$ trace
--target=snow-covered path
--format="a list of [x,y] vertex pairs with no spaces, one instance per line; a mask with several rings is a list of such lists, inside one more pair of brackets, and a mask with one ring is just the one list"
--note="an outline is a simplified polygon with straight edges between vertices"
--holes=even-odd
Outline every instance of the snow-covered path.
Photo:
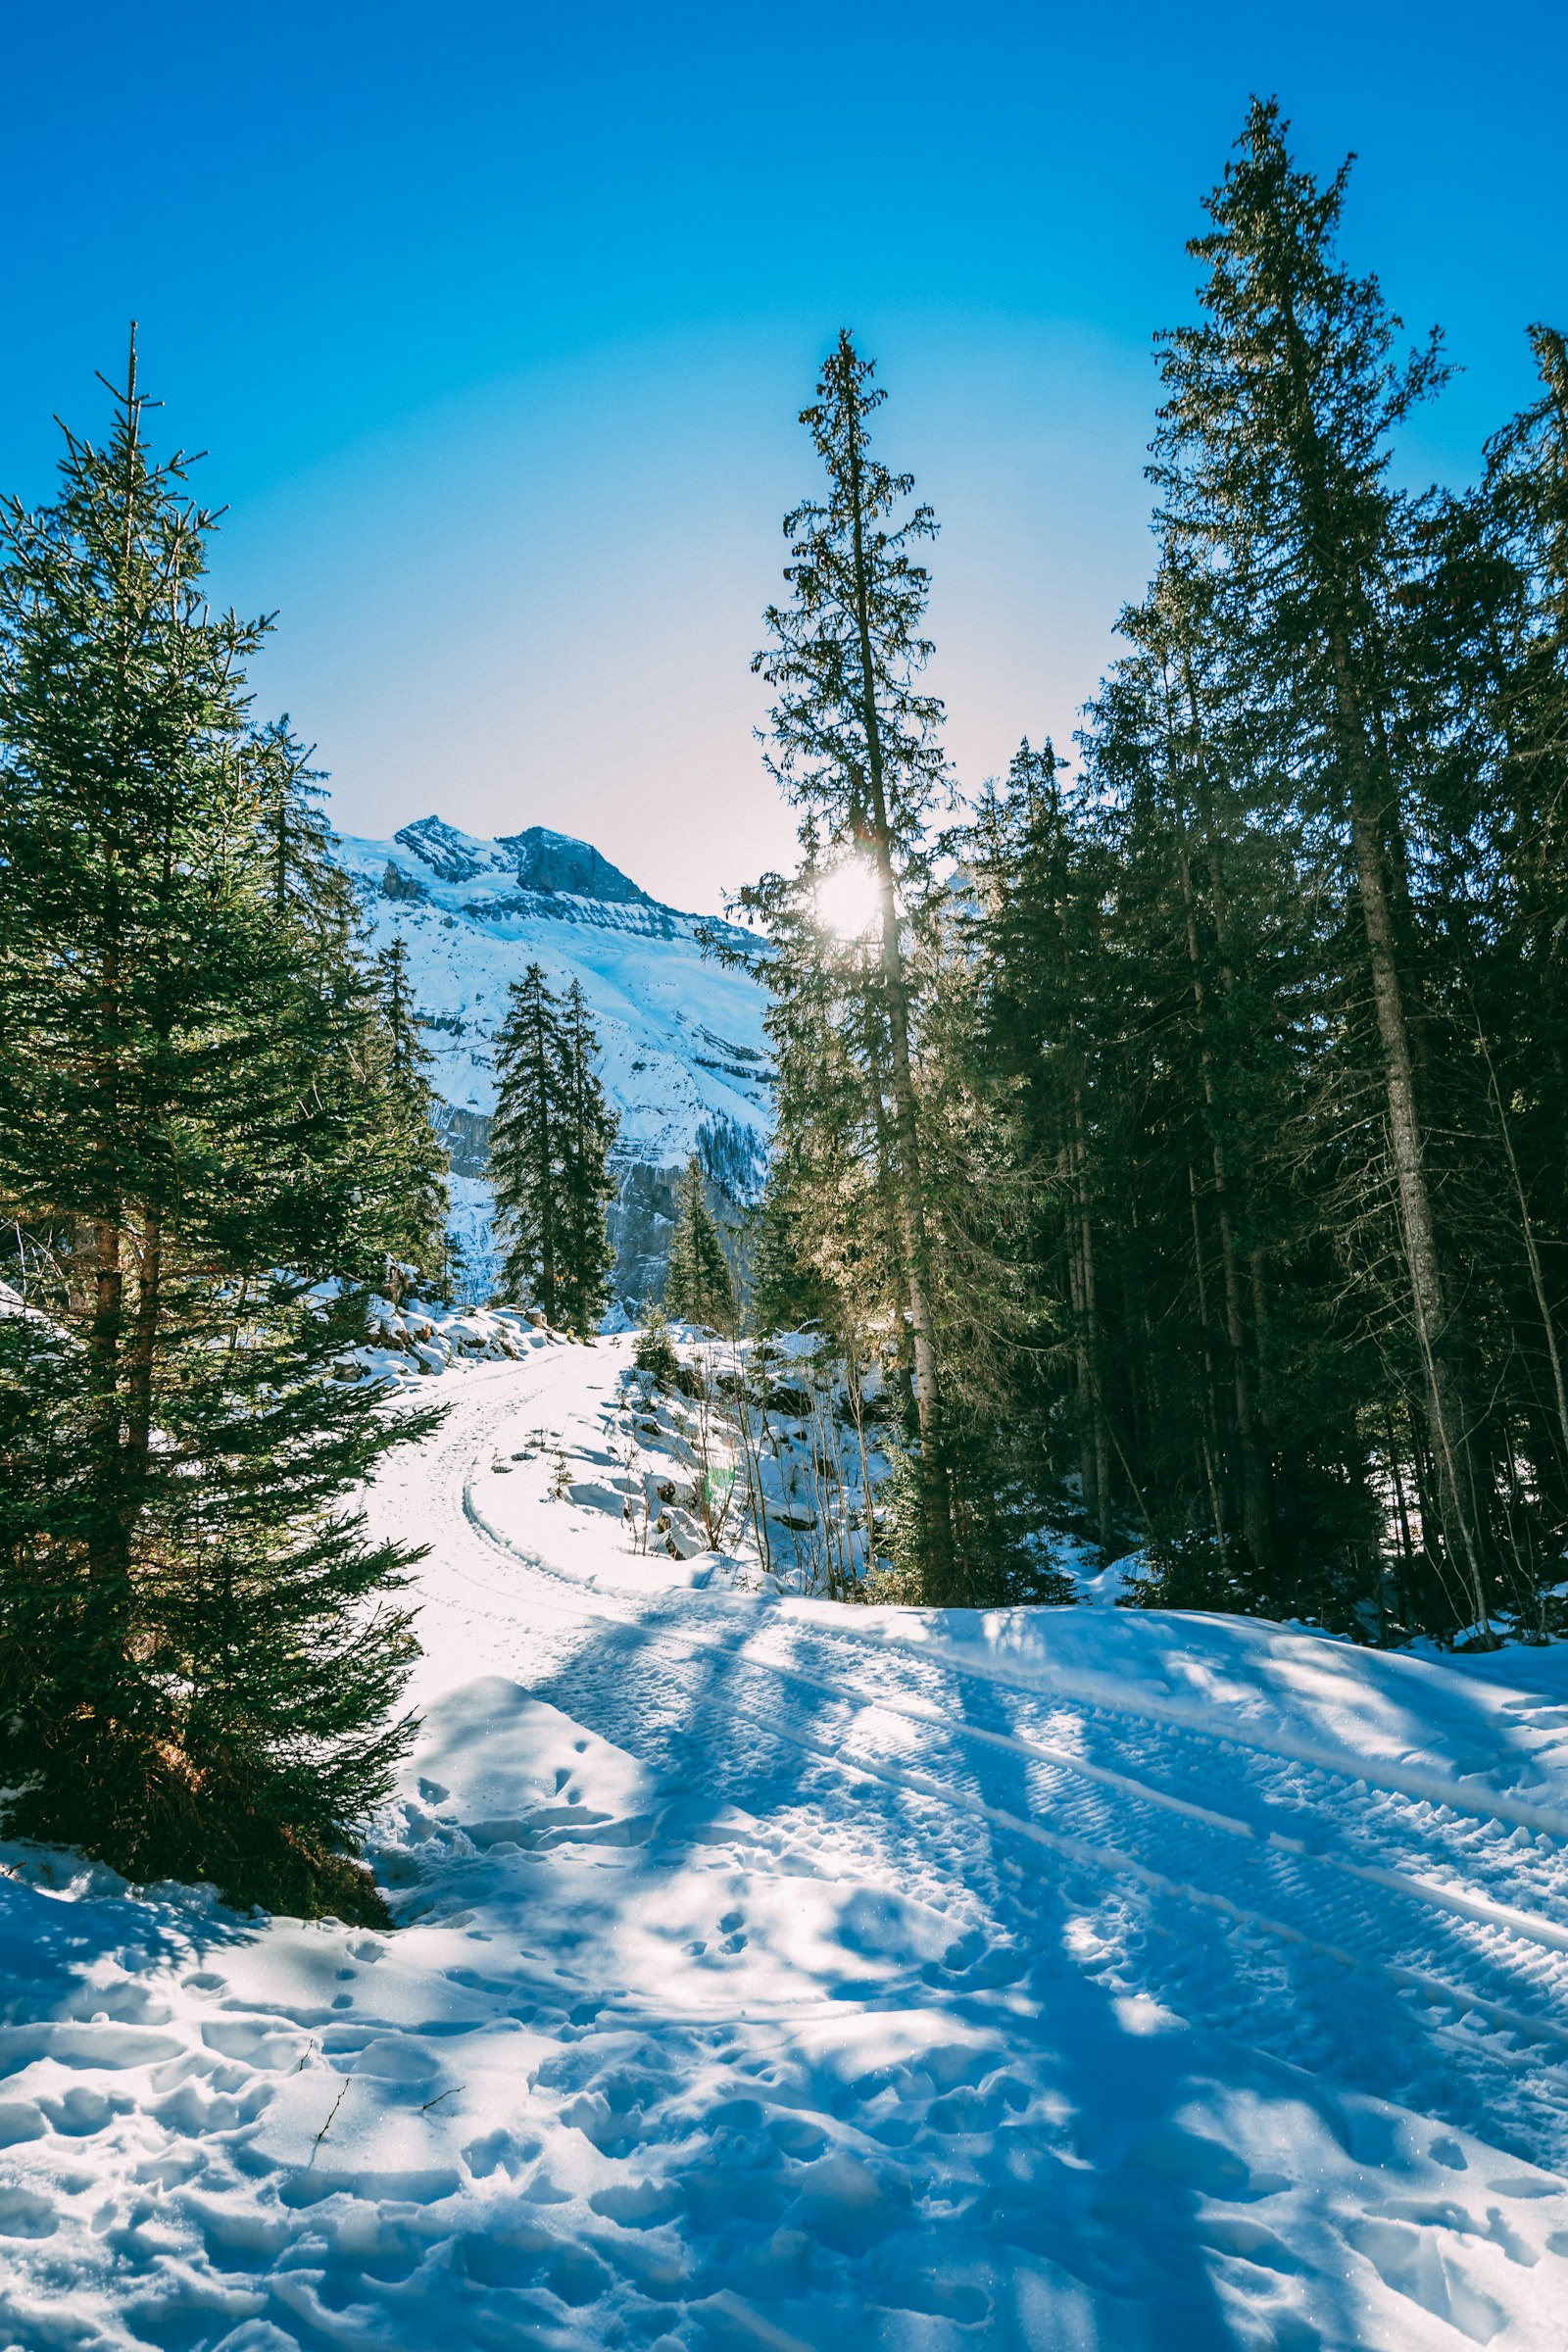
[[612,1517],[550,1497],[549,1446],[612,1458],[620,1348],[602,1343],[464,1373],[438,1435],[390,1467],[374,1503],[381,1522],[433,1546],[420,1571],[424,1736],[375,1858],[403,1927],[393,1938],[76,1889],[70,1905],[22,1884],[6,1889],[22,1989],[0,2111],[0,2234],[15,2257],[0,2311],[16,2344],[155,2345],[265,2352],[321,2344],[947,2347],[1561,2347],[1568,2339],[1568,1686],[1561,1650],[1453,1666],[1370,1654],[1260,1624],[1083,1609],[997,1617],[872,1611],[671,1586],[677,1564],[635,1557]]

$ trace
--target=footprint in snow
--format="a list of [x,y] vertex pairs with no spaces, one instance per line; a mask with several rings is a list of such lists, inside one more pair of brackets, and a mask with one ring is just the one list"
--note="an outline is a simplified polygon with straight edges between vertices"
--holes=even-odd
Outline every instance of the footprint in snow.
[[21,2186],[0,2187],[0,2235],[35,2239],[53,2234],[59,2226],[59,2218],[46,2198]]

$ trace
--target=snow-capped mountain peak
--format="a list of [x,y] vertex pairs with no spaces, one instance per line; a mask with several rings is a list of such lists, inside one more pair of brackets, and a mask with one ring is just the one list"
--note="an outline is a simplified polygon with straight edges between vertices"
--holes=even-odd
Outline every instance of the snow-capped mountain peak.
[[[695,1149],[715,1180],[739,1200],[756,1190],[771,1121],[769,1067],[762,1026],[763,992],[745,972],[714,962],[698,942],[699,917],[657,902],[590,844],[537,825],[487,841],[431,814],[383,839],[341,836],[337,857],[356,883],[377,948],[402,938],[446,1116],[458,1227],[482,1281],[493,1266],[483,1170],[494,1097],[493,1047],[510,984],[531,960],[541,962],[554,989],[580,982],[600,1034],[605,1086],[620,1121],[621,1197],[612,1216],[621,1289],[642,1298],[659,1279],[668,1236],[673,1180]],[[749,936],[718,922],[712,928],[739,941]]]
[[507,875],[530,895],[572,895],[604,904],[655,905],[647,894],[588,843],[538,825],[489,841],[464,833],[434,813],[397,831],[393,842],[417,861],[417,868],[449,884],[464,884],[486,876]]

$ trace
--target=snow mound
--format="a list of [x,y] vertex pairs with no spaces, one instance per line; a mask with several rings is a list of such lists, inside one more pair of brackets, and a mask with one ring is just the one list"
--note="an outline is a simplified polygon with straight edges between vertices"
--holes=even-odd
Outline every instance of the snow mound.
[[369,1378],[394,1387],[416,1382],[420,1378],[482,1362],[518,1361],[532,1349],[552,1346],[554,1338],[539,1318],[522,1310],[406,1299],[399,1305],[373,1294],[368,1304],[368,1343],[347,1354],[337,1368],[340,1379]]
[[474,1359],[441,1427],[387,1469],[370,1501],[376,1525],[432,1544],[419,1570],[421,1735],[370,1847],[397,1931],[230,1915],[204,1889],[132,1889],[69,1856],[11,1846],[0,1889],[6,2080],[0,2093],[0,2343],[86,2352],[428,2352],[428,2347],[864,2352],[1561,2352],[1568,2257],[1568,1649],[1449,1663],[1385,1657],[1278,1626],[1108,1609],[921,1612],[584,1579],[583,1563],[629,1555],[611,1508],[543,1496],[511,1542],[476,1515],[555,1456],[528,1440],[586,1415],[570,1483],[626,1499],[612,1446],[627,1350],[607,1342]]

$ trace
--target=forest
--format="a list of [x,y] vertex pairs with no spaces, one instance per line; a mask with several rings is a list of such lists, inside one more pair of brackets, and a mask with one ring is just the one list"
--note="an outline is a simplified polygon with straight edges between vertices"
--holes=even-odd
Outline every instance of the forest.
[[[845,330],[804,414],[817,485],[787,516],[785,579],[754,666],[767,694],[766,766],[799,817],[800,862],[740,894],[754,947],[714,938],[767,988],[777,1124],[761,1199],[723,1203],[693,1164],[671,1253],[669,1311],[737,1335],[815,1331],[860,1395],[892,1396],[891,1476],[863,1514],[859,1597],[944,1607],[1063,1602],[1062,1540],[1101,1565],[1129,1558],[1128,1603],[1298,1621],[1367,1644],[1537,1642],[1567,1629],[1568,889],[1568,346],[1532,325],[1540,394],[1487,442],[1473,487],[1412,490],[1398,480],[1399,429],[1446,380],[1439,334],[1409,348],[1378,282],[1340,257],[1348,169],[1321,183],[1294,163],[1277,106],[1258,101],[1206,209],[1197,320],[1158,335],[1152,574],[1071,750],[1023,739],[1005,776],[961,793],[926,676],[931,511],[887,460],[874,361]],[[68,433],[55,503],[5,506],[0,563],[0,1692],[10,1835],[69,1839],[140,1879],[202,1875],[251,1900],[385,1920],[355,1842],[414,1735],[399,1701],[416,1637],[399,1596],[418,1549],[368,1536],[359,1498],[383,1454],[430,1433],[436,1409],[394,1412],[344,1368],[371,1311],[459,1289],[419,1013],[398,952],[369,957],[306,750],[286,721],[257,721],[244,674],[269,625],[211,611],[203,583],[214,515],[191,496],[185,461],[153,457],[133,346],[103,447]],[[491,1163],[509,1299],[586,1339],[612,1301],[605,1217],[614,1138],[587,1009],[532,966],[512,991]]]
[[1151,466],[1156,563],[1074,747],[1022,741],[1006,775],[961,803],[942,748],[943,709],[922,687],[932,514],[872,447],[882,394],[870,359],[842,335],[806,416],[826,487],[788,516],[787,589],[755,665],[773,693],[767,759],[800,816],[801,863],[743,895],[761,933],[779,1082],[777,1140],[757,1240],[756,1314],[765,1327],[817,1317],[852,1363],[897,1344],[909,1409],[881,1596],[969,1603],[1057,1598],[1048,1530],[1072,1530],[1106,1560],[1141,1549],[1138,1602],[1300,1619],[1367,1642],[1540,1640],[1564,1627],[1568,1397],[1564,1385],[1568,693],[1568,354],[1560,330],[1531,326],[1540,396],[1488,441],[1473,489],[1410,491],[1396,481],[1398,429],[1447,373],[1439,332],[1410,349],[1375,276],[1350,272],[1338,248],[1349,166],[1323,184],[1294,164],[1277,105],[1256,101],[1196,241],[1201,316],[1155,338],[1161,396]]

